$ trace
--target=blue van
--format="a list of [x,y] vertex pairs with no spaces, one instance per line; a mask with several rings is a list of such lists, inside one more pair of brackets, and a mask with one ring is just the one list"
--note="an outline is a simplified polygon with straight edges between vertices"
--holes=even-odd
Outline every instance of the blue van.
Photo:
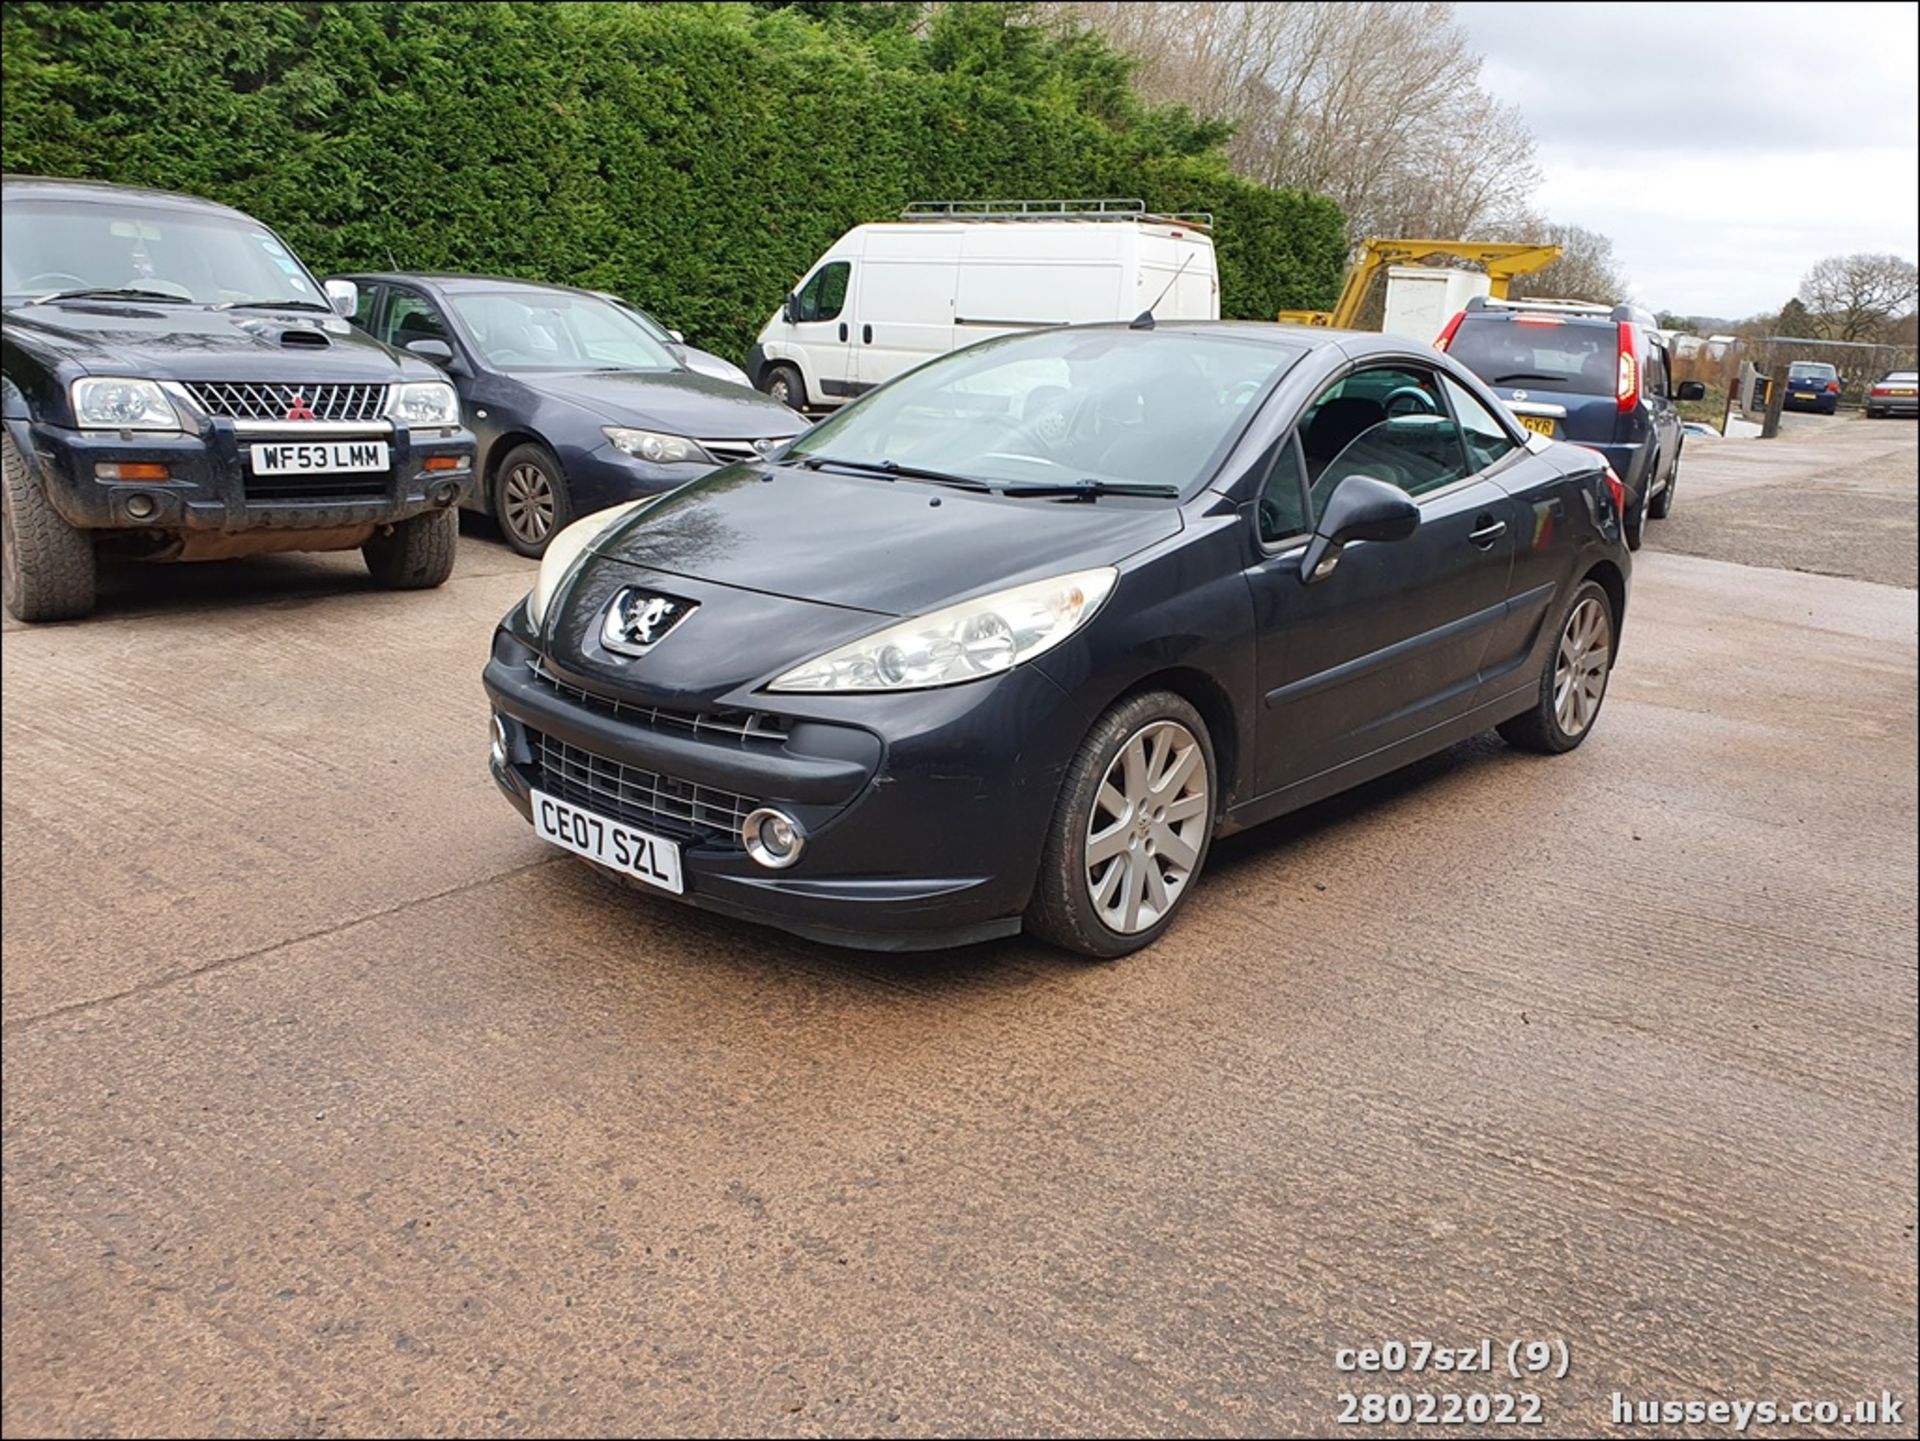
[[1673,503],[1683,439],[1682,420],[1674,402],[1704,397],[1700,382],[1672,383],[1670,355],[1650,313],[1635,306],[1552,300],[1496,300],[1476,296],[1444,329],[1435,344],[1478,374],[1526,428],[1549,438],[1581,444],[1605,455],[1627,492],[1626,535],[1632,549],[1640,548],[1645,519],[1666,517]]

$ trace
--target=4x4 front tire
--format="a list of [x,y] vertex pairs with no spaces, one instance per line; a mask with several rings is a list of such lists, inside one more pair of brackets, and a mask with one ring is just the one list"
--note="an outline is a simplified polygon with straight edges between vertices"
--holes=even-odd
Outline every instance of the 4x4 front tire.
[[0,435],[0,466],[4,471],[4,486],[0,496],[0,574],[6,611],[28,623],[85,618],[94,609],[96,593],[96,560],[93,536],[68,524],[52,507],[10,435]]

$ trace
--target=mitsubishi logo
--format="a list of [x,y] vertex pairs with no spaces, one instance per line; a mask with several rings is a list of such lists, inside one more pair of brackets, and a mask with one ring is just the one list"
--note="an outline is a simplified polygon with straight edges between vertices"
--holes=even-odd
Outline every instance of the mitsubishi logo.
[[601,645],[619,654],[638,656],[646,653],[696,608],[696,603],[627,586],[617,592],[607,607],[600,634]]
[[290,405],[285,418],[290,421],[297,420],[316,420],[316,414],[306,400],[303,394],[297,392],[292,395]]

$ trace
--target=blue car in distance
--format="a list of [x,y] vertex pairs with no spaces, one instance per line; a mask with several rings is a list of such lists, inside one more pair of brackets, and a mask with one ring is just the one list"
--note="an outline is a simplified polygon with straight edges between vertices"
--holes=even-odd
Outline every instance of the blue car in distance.
[[1814,412],[1831,415],[1836,413],[1841,393],[1841,380],[1836,367],[1829,363],[1797,361],[1789,365],[1786,392],[1783,409]]
[[1544,437],[1584,445],[1606,456],[1627,494],[1626,536],[1631,549],[1641,548],[1645,519],[1666,517],[1673,505],[1684,434],[1676,401],[1704,398],[1700,382],[1672,382],[1670,355],[1650,313],[1636,306],[1553,300],[1495,300],[1476,296],[1445,328],[1435,343],[1485,381],[1525,428]]
[[436,363],[454,383],[476,443],[476,480],[464,504],[494,516],[508,545],[522,555],[540,557],[554,534],[576,517],[630,500],[664,493],[726,464],[768,454],[808,427],[801,415],[755,391],[694,371],[626,308],[593,291],[482,276],[381,273],[334,277],[357,288],[350,319],[377,340]]

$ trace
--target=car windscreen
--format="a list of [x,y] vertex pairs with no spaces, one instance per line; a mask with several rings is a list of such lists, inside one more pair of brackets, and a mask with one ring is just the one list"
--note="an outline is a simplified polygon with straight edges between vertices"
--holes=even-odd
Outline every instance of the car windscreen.
[[1616,322],[1552,317],[1467,314],[1447,347],[1448,353],[1492,385],[1594,395],[1614,395],[1618,384],[1620,331]]
[[626,370],[671,371],[680,368],[673,355],[625,310],[597,297],[562,291],[530,290],[458,291],[448,298],[490,366],[507,371]]
[[8,298],[26,298],[76,290],[137,290],[204,304],[288,300],[311,306],[325,301],[305,267],[271,231],[242,217],[114,199],[95,201],[9,199],[0,218],[0,288]]
[[995,483],[1069,484],[1085,480],[1175,485],[1183,492],[1211,473],[1223,445],[1236,434],[1268,387],[1304,353],[1298,346],[1219,334],[1098,328],[1048,330],[978,344],[920,367],[810,430],[787,453],[793,459],[814,455],[875,466],[885,461]]

